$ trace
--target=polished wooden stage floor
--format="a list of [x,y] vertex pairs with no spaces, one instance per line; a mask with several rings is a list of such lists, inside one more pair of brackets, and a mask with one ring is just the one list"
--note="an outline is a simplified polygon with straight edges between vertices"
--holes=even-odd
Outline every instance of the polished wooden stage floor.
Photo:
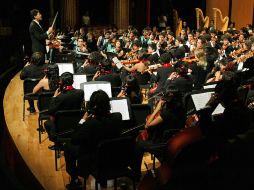
[[[23,108],[23,81],[19,77],[20,73],[17,73],[15,77],[11,81],[6,89],[4,99],[4,113],[6,122],[10,135],[18,150],[20,154],[31,171],[36,178],[40,183],[44,189],[49,190],[61,190],[65,189],[65,185],[69,183],[69,176],[65,170],[65,163],[63,155],[58,161],[59,169],[58,171],[55,170],[54,159],[54,151],[48,149],[48,147],[51,143],[48,138],[46,133],[42,134],[42,142],[43,143],[39,144],[37,127],[38,129],[38,110],[35,114],[31,114],[26,110],[25,117],[25,121],[22,120]],[[94,189],[94,180],[91,176],[86,184],[87,184],[87,189]],[[145,155],[144,159],[150,168],[151,164],[150,155]],[[145,167],[142,165],[142,171],[146,171]],[[27,100],[26,102],[26,108],[28,105]]]

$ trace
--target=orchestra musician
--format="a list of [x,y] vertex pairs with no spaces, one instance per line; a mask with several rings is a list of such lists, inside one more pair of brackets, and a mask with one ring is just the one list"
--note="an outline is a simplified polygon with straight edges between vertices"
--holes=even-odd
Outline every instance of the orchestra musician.
[[221,57],[225,56],[228,57],[233,50],[233,48],[230,42],[232,41],[230,40],[232,40],[230,36],[225,34],[226,35],[223,35],[221,39],[222,39],[222,43],[221,48],[222,49],[218,50]]
[[203,49],[198,49],[196,50],[195,51],[195,57],[197,60],[197,61],[189,65],[189,67],[188,71],[193,79],[193,85],[194,83],[193,89],[198,90],[202,88],[206,78],[207,74],[207,64],[205,52]]
[[164,92],[161,98],[157,104],[156,107],[151,115],[149,115],[145,124],[145,127],[148,131],[149,137],[148,135],[148,140],[143,141],[139,140],[137,141],[136,164],[136,168],[135,166],[137,178],[141,176],[141,170],[140,172],[142,158],[144,152],[149,151],[149,147],[150,147],[156,144],[164,142],[168,140],[168,130],[173,129],[180,129],[184,128],[186,117],[186,112],[183,106],[181,93],[179,91],[176,87],[171,85]]
[[41,19],[42,21],[42,15],[38,9],[33,9],[30,11],[30,15],[32,19],[32,20],[29,27],[29,31],[32,43],[32,52],[41,52],[46,55],[46,39],[48,39],[49,35],[53,32],[53,28],[51,27],[49,27],[46,33],[40,24]]
[[142,95],[140,89],[140,87],[138,83],[137,78],[131,75],[127,75],[125,79],[124,83],[121,90],[117,96],[118,97],[129,97],[131,104],[141,104],[142,102]]

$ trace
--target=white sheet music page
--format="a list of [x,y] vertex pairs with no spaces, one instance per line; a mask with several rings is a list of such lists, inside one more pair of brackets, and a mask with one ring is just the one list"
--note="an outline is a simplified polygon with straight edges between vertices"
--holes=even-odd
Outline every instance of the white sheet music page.
[[209,82],[208,84],[203,86],[204,89],[208,89],[215,88],[217,84],[210,84],[209,86]]
[[74,79],[73,86],[75,89],[81,89],[80,84],[86,82],[87,82],[87,78],[86,75],[73,75],[73,81]]
[[83,88],[82,87],[80,88],[84,90],[85,101],[89,101],[90,99],[90,97],[94,91],[101,90],[102,90],[107,93],[110,98],[112,97],[111,86],[112,85],[108,82],[97,83],[93,82],[85,82]]
[[66,72],[69,72],[73,74],[74,74],[74,72],[73,63],[57,63],[57,64],[59,68],[59,77],[62,73]]
[[206,104],[209,100],[211,96],[214,92],[204,92],[206,93],[192,94],[191,96],[195,106],[196,110],[197,111],[198,111],[206,106]]
[[223,113],[225,109],[221,104],[218,104],[218,105],[213,112],[212,115],[218,115]]
[[111,60],[115,63],[116,63],[117,68],[120,69],[123,67],[122,63],[120,61],[117,57],[115,57]]
[[122,115],[122,119],[125,120],[130,120],[130,117],[128,108],[128,104],[126,99],[121,99],[117,100],[112,100],[110,101],[111,107],[111,113],[120,112]]

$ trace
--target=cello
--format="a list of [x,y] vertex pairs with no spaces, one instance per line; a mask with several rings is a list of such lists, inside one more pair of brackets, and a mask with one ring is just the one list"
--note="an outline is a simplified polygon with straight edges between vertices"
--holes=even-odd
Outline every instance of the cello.
[[200,141],[204,139],[204,136],[199,126],[193,126],[195,127],[184,128],[169,139],[166,145],[166,148],[167,160],[160,165],[156,170],[152,169],[143,177],[141,181],[138,185],[138,190],[155,190],[155,189],[169,185],[172,180],[173,172],[172,168],[174,164],[176,158],[183,148],[193,143]]

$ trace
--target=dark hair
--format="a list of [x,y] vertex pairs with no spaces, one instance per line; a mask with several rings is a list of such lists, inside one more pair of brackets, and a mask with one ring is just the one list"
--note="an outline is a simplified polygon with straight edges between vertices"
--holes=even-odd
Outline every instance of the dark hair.
[[135,44],[137,47],[141,47],[142,44],[141,43],[139,40],[135,40],[133,43],[133,47]]
[[172,57],[172,53],[169,52],[161,54],[160,59],[159,57],[159,62],[163,64],[164,63],[169,63],[171,60],[173,56]]
[[94,64],[98,65],[103,59],[104,58],[102,54],[98,51],[94,51],[93,53],[92,51],[88,57],[89,60],[90,58],[90,61]]
[[99,116],[104,116],[108,114],[111,108],[110,105],[110,99],[106,92],[105,92],[102,90],[98,90],[93,92],[90,98],[90,100],[87,104],[87,111],[94,115]]
[[50,90],[54,91],[58,88],[59,78],[59,69],[57,64],[49,64],[45,70],[45,74],[48,79],[49,83],[49,86]]
[[66,86],[71,86],[73,83],[73,74],[69,72],[65,72],[61,74],[60,78],[60,82],[63,87]]
[[41,52],[34,52],[31,57],[31,64],[37,65],[37,66],[45,64],[45,57],[43,53]]
[[183,103],[182,100],[182,96],[180,90],[173,84],[170,85],[165,88],[162,95],[162,99],[166,101],[166,106],[169,108],[174,108],[172,109],[182,107]]
[[39,10],[37,9],[33,9],[30,11],[30,15],[31,19],[35,19],[34,18],[39,12]]
[[155,52],[157,48],[155,43],[152,43],[147,46],[150,47],[151,47]]
[[126,76],[125,79],[125,83],[127,87],[127,92],[128,90],[130,91],[134,91],[138,93],[140,90],[140,86],[139,86],[137,78],[132,75],[131,76],[130,74]]

